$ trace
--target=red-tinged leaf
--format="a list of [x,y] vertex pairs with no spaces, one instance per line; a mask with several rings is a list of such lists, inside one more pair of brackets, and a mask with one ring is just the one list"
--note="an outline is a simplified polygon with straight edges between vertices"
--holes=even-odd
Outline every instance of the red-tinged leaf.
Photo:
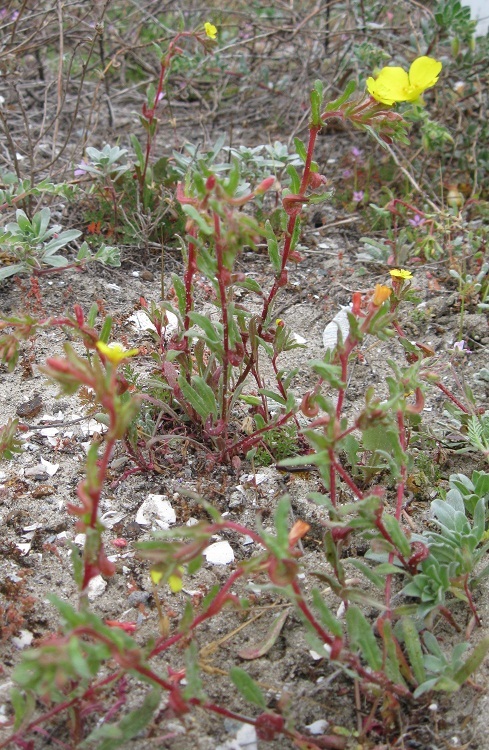
[[289,613],[289,610],[284,610],[275,618],[269,631],[263,641],[255,646],[241,650],[238,654],[241,659],[252,660],[264,656],[272,648],[281,632]]

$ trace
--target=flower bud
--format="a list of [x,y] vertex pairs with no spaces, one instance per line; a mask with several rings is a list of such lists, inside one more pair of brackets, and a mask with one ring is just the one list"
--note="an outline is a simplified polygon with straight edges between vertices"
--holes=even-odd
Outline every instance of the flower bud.
[[276,178],[273,176],[269,176],[271,177],[266,178],[256,187],[254,191],[255,195],[261,195],[268,191],[274,186],[276,182]]
[[378,307],[389,298],[392,292],[392,289],[388,287],[383,285],[377,284],[375,288],[374,294],[372,298],[372,304],[377,307]]

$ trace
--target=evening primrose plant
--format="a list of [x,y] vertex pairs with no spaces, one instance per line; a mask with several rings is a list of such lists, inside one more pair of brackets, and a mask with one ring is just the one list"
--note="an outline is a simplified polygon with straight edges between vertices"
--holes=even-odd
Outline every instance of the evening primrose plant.
[[[340,669],[369,709],[361,733],[390,741],[392,715],[401,715],[401,702],[434,690],[454,691],[466,682],[482,662],[489,647],[487,636],[471,652],[465,642],[450,649],[430,629],[440,615],[455,630],[462,630],[450,608],[453,597],[467,606],[474,625],[478,624],[472,567],[485,553],[485,499],[478,499],[470,520],[460,499],[435,500],[431,506],[437,530],[413,536],[406,502],[412,430],[421,423],[426,391],[436,384],[448,391],[430,367],[432,351],[406,338],[399,315],[403,305],[413,302],[412,272],[396,267],[370,293],[353,293],[346,331],[323,358],[310,362],[314,385],[298,399],[291,389],[296,372],[282,369],[279,355],[297,345],[276,312],[277,299],[288,282],[291,263],[300,263],[299,241],[303,208],[328,200],[327,179],[313,158],[318,135],[330,118],[340,118],[385,144],[406,139],[406,122],[390,106],[434,84],[439,68],[423,61],[396,83],[383,76],[367,95],[354,98],[352,85],[335,102],[324,103],[322,83],[313,85],[308,142],[295,141],[303,168],[288,167],[290,186],[283,191],[280,231],[256,221],[249,207],[275,184],[273,176],[243,191],[237,164],[224,176],[204,167],[188,174],[176,191],[186,224],[181,240],[185,274],[173,277],[174,303],[154,304],[146,310],[155,327],[153,358],[158,374],[161,399],[131,388],[124,369],[130,360],[135,368],[142,352],[110,340],[111,320],[96,328],[96,310],[86,316],[78,305],[71,316],[37,321],[24,316],[1,321],[0,354],[13,367],[20,343],[41,327],[58,326],[76,336],[86,349],[84,356],[66,342],[63,356],[48,358],[44,371],[68,397],[83,385],[92,390],[106,434],[88,450],[85,476],[77,487],[77,501],[68,506],[86,540],[82,556],[73,547],[72,560],[80,596],[78,608],[53,596],[49,599],[59,612],[63,630],[25,653],[13,676],[13,734],[0,744],[25,747],[53,721],[67,715],[73,742],[113,749],[156,726],[196,709],[252,726],[259,741],[286,740],[298,748],[347,748],[347,739],[333,728],[318,738],[296,726],[289,698],[265,691],[242,666],[229,669],[229,685],[251,706],[245,714],[213,700],[205,673],[200,671],[199,635],[206,623],[226,610],[246,619],[251,607],[245,583],[287,605],[287,613],[276,618],[263,644],[243,660],[264,657],[281,634],[290,608],[304,627],[306,641],[333,678]],[[256,547],[202,597],[191,595],[181,616],[155,624],[150,639],[141,643],[136,622],[105,621],[91,611],[88,592],[94,577],[112,578],[117,572],[105,549],[100,504],[114,447],[134,432],[130,455],[145,470],[161,471],[169,444],[178,439],[216,463],[232,462],[235,466],[267,433],[295,423],[310,447],[281,468],[315,467],[323,488],[309,497],[322,511],[324,561],[308,580],[301,562],[303,541],[311,527],[300,518],[289,524],[290,501],[283,497],[266,527],[258,515],[254,524],[246,527],[182,487],[180,494],[201,507],[197,523],[159,533],[135,546],[154,586],[176,596],[203,565],[204,552],[217,535],[251,539]],[[407,356],[402,365],[388,359],[383,393],[371,386],[358,413],[346,415],[350,376],[356,355],[367,337],[400,342]],[[267,244],[271,278],[261,285],[241,271],[237,263],[244,246],[253,247],[264,238]],[[160,410],[152,436],[133,428],[144,401]],[[232,424],[245,403],[261,426],[242,437]],[[359,478],[354,466],[375,453],[372,476]],[[197,291],[205,283],[212,311],[205,315],[199,310]],[[272,363],[273,387],[266,383],[261,369],[264,357]],[[356,540],[368,550],[362,560],[347,557]],[[145,694],[138,709],[128,710],[128,695]],[[357,570],[361,583],[347,575],[346,562]],[[253,313],[239,293],[253,294]],[[376,483],[381,472],[390,478],[387,486]],[[168,333],[170,312],[177,326]],[[4,434],[13,441],[11,425]]]

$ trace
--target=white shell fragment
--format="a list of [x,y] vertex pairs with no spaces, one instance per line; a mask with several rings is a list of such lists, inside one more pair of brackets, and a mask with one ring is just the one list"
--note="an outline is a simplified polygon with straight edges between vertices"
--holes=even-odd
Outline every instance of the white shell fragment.
[[153,522],[162,529],[168,529],[169,526],[176,523],[176,513],[165,495],[153,494],[149,494],[146,499],[140,507],[137,513],[135,520],[139,525],[148,526]]
[[226,541],[220,541],[212,544],[205,549],[203,553],[208,563],[215,565],[226,565],[232,563],[235,558],[233,550],[230,544]]
[[[127,320],[132,324],[132,328],[138,332],[143,332],[149,330],[156,331],[156,328],[147,315],[143,310],[136,310]],[[171,336],[178,327],[178,318],[171,312],[166,310],[166,314],[168,322],[164,330],[166,336]]]
[[107,586],[107,582],[103,579],[101,575],[97,575],[97,576],[91,579],[87,587],[87,593],[89,601],[92,601],[103,594]]
[[44,437],[52,437],[56,436],[59,432],[58,428],[52,427],[47,427],[40,430],[40,434]]
[[150,320],[147,314],[142,310],[137,310],[128,318],[128,322],[132,323],[132,328],[137,331],[140,332],[147,330],[151,330],[156,331],[154,324]]
[[31,645],[34,638],[33,633],[25,629],[21,629],[18,636],[12,637],[11,641],[14,647],[21,650]]
[[314,722],[309,725],[306,725],[306,729],[308,729],[311,735],[319,735],[323,734],[326,730],[328,726],[328,721],[324,720],[325,719],[321,719]]
[[82,422],[79,426],[81,431],[84,436],[91,436],[95,433],[103,434],[107,430],[106,426],[94,419],[90,419],[86,422]]
[[57,472],[59,468],[59,464],[54,464],[48,461],[41,457],[40,458],[40,462],[43,467],[45,472],[51,477],[55,475]]
[[306,339],[302,336],[294,332],[292,332],[292,338],[294,339],[295,343],[300,345],[304,345],[307,343],[307,339]]
[[328,350],[333,349],[337,345],[338,339],[338,331],[341,331],[343,341],[348,337],[349,331],[348,313],[351,312],[351,305],[349,305],[341,308],[332,320],[325,328],[323,332],[323,347]]
[[[261,484],[269,478],[268,474],[263,473],[259,473],[255,474],[251,473],[249,474],[245,474],[240,477],[241,482],[251,484],[252,486]],[[241,486],[237,486],[237,489],[241,489]]]

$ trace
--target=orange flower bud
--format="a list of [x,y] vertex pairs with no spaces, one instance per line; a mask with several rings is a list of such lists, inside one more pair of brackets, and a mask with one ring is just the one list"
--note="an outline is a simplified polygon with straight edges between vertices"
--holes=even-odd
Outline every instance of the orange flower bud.
[[374,293],[372,300],[373,305],[378,307],[389,298],[392,292],[392,289],[388,287],[383,285],[377,284],[375,288]]

